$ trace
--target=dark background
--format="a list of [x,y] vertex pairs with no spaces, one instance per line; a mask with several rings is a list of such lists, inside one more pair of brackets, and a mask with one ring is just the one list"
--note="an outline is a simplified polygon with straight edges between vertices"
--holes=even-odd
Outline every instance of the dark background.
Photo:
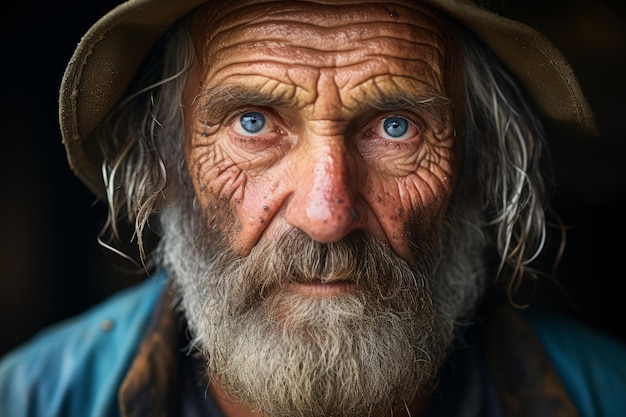
[[[106,251],[95,241],[105,218],[105,209],[73,175],[67,166],[58,128],[56,100],[63,70],[81,36],[96,19],[117,2],[99,0],[57,2],[9,2],[1,18],[2,81],[0,85],[2,104],[0,131],[3,148],[0,159],[0,354],[22,342],[44,327],[80,312],[118,290],[144,278],[141,272],[133,273],[134,265]],[[624,123],[626,119],[626,36],[624,7],[619,0],[529,1],[507,1],[512,14],[540,29],[560,47],[575,69],[593,107],[602,133],[599,138],[555,138],[551,143],[559,188],[553,205],[569,229],[567,250],[557,273],[567,295],[558,292],[554,285],[544,284],[538,289],[537,302],[570,315],[626,341],[626,302],[622,284],[626,276],[622,267],[626,256],[626,143]]]

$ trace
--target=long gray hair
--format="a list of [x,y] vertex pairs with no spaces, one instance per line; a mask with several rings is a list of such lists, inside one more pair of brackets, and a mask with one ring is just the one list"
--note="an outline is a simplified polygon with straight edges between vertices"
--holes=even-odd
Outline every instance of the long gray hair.
[[469,30],[460,28],[463,47],[466,104],[464,141],[466,150],[465,165],[462,175],[471,175],[476,178],[477,193],[481,196],[488,237],[492,236],[500,260],[496,276],[500,276],[504,269],[508,269],[508,294],[510,299],[519,288],[524,277],[537,278],[537,271],[530,267],[544,249],[547,237],[546,215],[550,193],[549,186],[552,182],[549,158],[542,122],[516,81],[493,53]]
[[[462,177],[474,179],[464,182],[462,193],[467,198],[479,198],[485,215],[484,224],[478,226],[489,236],[499,258],[497,276],[507,269],[509,297],[517,290],[524,276],[535,276],[530,265],[543,250],[546,237],[547,182],[541,161],[546,157],[542,125],[515,80],[485,45],[469,30],[460,27],[466,89],[465,125],[462,129],[465,152]],[[119,238],[118,221],[125,217],[134,224],[134,232],[142,263],[145,259],[143,233],[153,213],[157,213],[170,189],[180,186],[176,182],[184,179],[183,128],[182,94],[187,73],[195,58],[194,46],[188,30],[188,20],[183,20],[170,30],[145,66],[131,93],[100,126],[98,132],[105,156],[102,168],[108,206],[108,218],[105,228],[111,239]]]

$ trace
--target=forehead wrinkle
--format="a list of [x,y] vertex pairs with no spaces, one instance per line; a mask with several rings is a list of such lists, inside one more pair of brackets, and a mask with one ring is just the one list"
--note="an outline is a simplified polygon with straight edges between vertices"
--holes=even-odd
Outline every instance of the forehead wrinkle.
[[[422,83],[426,82],[437,88],[443,92],[443,69],[441,65],[435,65],[423,58],[405,58],[391,57],[387,55],[374,55],[368,58],[372,65],[388,69],[392,67],[400,71],[393,72],[389,71],[385,72],[379,72],[364,79],[356,79],[352,76],[352,85],[356,86],[368,83],[376,79],[394,78],[401,79],[420,78]],[[359,64],[355,64],[352,66],[359,66]]]
[[[389,26],[388,30],[380,25],[372,25],[373,30],[363,24],[356,28],[352,25],[346,26],[346,30],[339,28],[316,30],[313,24],[306,23],[294,28],[292,24],[286,24],[283,31],[271,30],[263,24],[254,25],[238,36],[224,34],[223,39],[218,36],[213,37],[205,46],[208,55],[213,55],[223,54],[227,56],[236,57],[232,52],[244,48],[248,52],[263,54],[269,51],[276,57],[278,51],[291,49],[290,53],[296,50],[305,52],[309,51],[315,54],[342,54],[362,51],[388,49],[391,54],[409,51],[416,53],[429,49],[435,50],[440,59],[443,55],[444,43],[439,34],[434,31],[418,26],[393,24]],[[399,26],[408,29],[403,31]]]
[[441,52],[437,49],[430,49],[432,61],[426,58],[425,54],[417,54],[413,56],[401,57],[370,51],[361,51],[358,57],[340,59],[334,54],[330,55],[325,62],[312,62],[315,58],[307,59],[303,57],[295,62],[293,58],[286,54],[279,56],[262,57],[255,55],[243,57],[244,54],[233,54],[237,56],[228,62],[221,61],[221,65],[210,67],[204,76],[204,80],[219,79],[222,74],[245,76],[259,76],[275,79],[277,83],[292,84],[313,95],[315,80],[320,71],[332,70],[336,72],[337,86],[350,88],[354,85],[363,83],[375,73],[374,77],[391,76],[405,77],[410,76],[419,77],[435,86],[443,93],[444,89],[442,84],[444,75],[442,66],[444,57],[440,57]]
[[[272,20],[243,24],[231,29],[215,32],[212,36],[207,35],[205,44],[225,44],[227,39],[232,39],[234,34],[244,42],[254,41],[258,39],[273,40],[281,43],[295,34],[302,35],[300,39],[326,46],[328,39],[337,40],[338,44],[346,46],[348,50],[354,41],[360,41],[383,37],[417,43],[415,35],[419,33],[420,37],[434,40],[430,44],[443,43],[443,39],[435,28],[431,28],[413,23],[383,22],[348,22],[344,24],[331,27],[321,25],[316,22],[300,22]],[[407,36],[400,36],[403,32]]]
[[[296,36],[293,31],[284,38],[267,35],[267,28],[259,26],[261,32],[238,37],[232,36],[213,40],[211,45],[207,45],[201,58],[209,70],[223,69],[232,64],[244,64],[248,62],[257,64],[261,61],[274,61],[292,66],[306,64],[326,68],[344,66],[354,63],[363,64],[362,60],[376,58],[421,62],[427,65],[437,65],[445,60],[446,45],[442,42],[439,33],[425,29],[421,26],[409,27],[404,31],[390,29],[388,33],[378,30],[373,31],[357,30],[356,42],[349,38],[339,41],[331,36],[320,41],[320,36]],[[215,67],[215,61],[221,64]],[[431,57],[428,63],[424,60]],[[405,32],[403,37],[399,32]],[[440,73],[439,69],[435,72]]]
[[[241,76],[275,78],[280,83],[292,84],[306,91],[312,96],[318,93],[314,78],[321,71],[334,70],[336,85],[345,90],[356,82],[360,83],[374,72],[376,77],[383,75],[416,78],[417,83],[430,84],[442,94],[446,94],[443,66],[449,40],[445,32],[445,21],[429,6],[420,4],[410,8],[399,3],[338,5],[330,1],[320,9],[320,4],[307,2],[269,2],[247,6],[239,2],[233,2],[214,14],[220,17],[218,25],[210,21],[194,34],[203,36],[207,42],[201,56],[206,60],[203,79],[210,84],[212,78],[225,79],[233,73]],[[403,21],[389,18],[388,9],[396,6]],[[295,80],[289,77],[289,69],[294,69]],[[342,105],[353,107],[353,103],[341,100]],[[324,12],[329,14],[329,20],[319,18]],[[193,21],[201,23],[206,14]],[[307,99],[305,103],[312,104],[316,101]],[[304,36],[304,31],[315,36]]]
[[[258,40],[253,43],[245,42],[223,47],[211,54],[221,62],[224,68],[231,64],[260,63],[264,62],[286,64],[292,66],[301,65],[316,66],[322,69],[347,67],[351,65],[359,65],[375,59],[392,60],[399,62],[416,63],[431,67],[443,63],[445,58],[442,46],[425,43],[407,41],[402,39],[392,39],[384,37],[377,37],[360,41],[358,46],[353,46],[339,50],[324,50],[306,45],[286,45],[282,42],[277,42],[273,40]],[[402,51],[407,51],[406,56],[399,56]]]
[[[383,6],[372,3],[353,5],[350,11],[342,13],[336,9],[345,10],[348,5],[338,6],[332,3],[325,6],[328,15],[323,20],[318,9],[313,13],[308,9],[301,7],[286,8],[284,2],[271,2],[264,5],[255,4],[250,6],[240,5],[233,10],[223,13],[219,18],[215,16],[216,11],[212,14],[203,13],[197,12],[194,18],[194,32],[202,41],[199,46],[206,47],[210,44],[217,45],[229,43],[233,38],[233,32],[240,34],[249,30],[252,39],[258,39],[259,35],[267,36],[269,28],[274,24],[289,26],[299,25],[311,28],[315,27],[322,31],[325,27],[330,32],[341,32],[345,36],[352,32],[357,33],[356,37],[361,41],[363,28],[375,28],[375,32],[388,32],[387,37],[392,37],[403,26],[427,32],[429,37],[437,40],[431,43],[440,44],[444,42],[440,32],[445,29],[441,18],[430,6],[423,4],[419,10],[395,3],[387,3]],[[395,5],[402,9],[409,9],[408,13],[400,13],[402,17],[409,16],[399,21],[395,19],[389,19],[388,12],[389,5]],[[426,20],[427,24],[415,24],[410,17],[418,13],[421,17],[420,22]],[[311,40],[322,39],[321,32],[314,32],[305,37]],[[348,37],[339,44],[350,45],[354,41],[353,37]],[[292,34],[292,30],[288,29],[282,32],[287,35]],[[324,26],[320,22],[329,22]],[[207,9],[208,5],[198,10]],[[275,18],[280,15],[281,21]],[[361,27],[355,29],[355,24]],[[376,9],[378,13],[371,12]],[[278,5],[278,9],[273,8]]]

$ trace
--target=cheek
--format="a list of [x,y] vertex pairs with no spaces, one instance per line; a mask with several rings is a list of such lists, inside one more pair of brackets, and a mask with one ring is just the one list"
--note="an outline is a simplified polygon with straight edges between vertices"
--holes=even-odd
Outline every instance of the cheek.
[[430,241],[439,238],[447,208],[451,200],[454,186],[453,180],[456,169],[454,153],[450,143],[450,147],[425,148],[415,171],[402,176],[394,176],[370,175],[367,187],[369,204],[379,226],[396,253],[407,261],[411,257],[411,245],[426,240]]
[[230,202],[237,202],[243,194],[243,187],[245,186],[246,178],[239,167],[217,146],[207,145],[197,146],[188,152],[187,157],[190,174],[196,193],[204,209],[209,209],[211,204]]
[[[281,204],[281,199],[284,194],[281,180],[284,176],[274,172],[275,168],[261,174],[259,170],[250,170],[238,163],[228,150],[220,146],[219,141],[191,146],[186,155],[191,179],[203,211],[207,213],[209,226],[216,226],[225,233],[226,237],[237,253],[245,256],[265,231]],[[228,224],[211,225],[212,219],[217,219]]]
[[219,147],[212,144],[194,146],[186,150],[186,157],[189,175],[202,210],[206,217],[207,226],[212,230],[227,235],[222,237],[229,239],[241,229],[241,223],[235,213],[243,198],[246,179],[241,170]]

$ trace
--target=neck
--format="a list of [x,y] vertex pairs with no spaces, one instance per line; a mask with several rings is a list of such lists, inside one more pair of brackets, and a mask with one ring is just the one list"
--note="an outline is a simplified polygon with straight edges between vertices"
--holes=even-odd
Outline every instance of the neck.
[[[220,386],[213,381],[210,386],[210,391],[211,395],[219,407],[225,417],[261,417],[262,413],[242,404],[235,400]],[[430,397],[420,397],[415,399],[405,407],[390,412],[378,417],[419,417],[424,413],[428,404]]]

